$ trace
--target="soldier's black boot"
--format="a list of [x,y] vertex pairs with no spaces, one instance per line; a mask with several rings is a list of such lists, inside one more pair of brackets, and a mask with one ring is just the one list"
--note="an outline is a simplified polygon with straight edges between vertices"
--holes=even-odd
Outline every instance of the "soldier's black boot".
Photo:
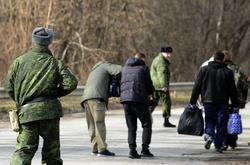
[[174,125],[169,122],[169,118],[164,117],[166,118],[164,118],[164,122],[163,126],[166,127],[177,127]]

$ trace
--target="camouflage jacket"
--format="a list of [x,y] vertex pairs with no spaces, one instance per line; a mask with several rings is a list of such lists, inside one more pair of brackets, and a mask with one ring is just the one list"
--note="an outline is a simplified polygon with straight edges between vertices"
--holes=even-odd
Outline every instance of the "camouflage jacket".
[[170,61],[164,57],[160,52],[158,55],[159,56],[156,56],[152,62],[150,72],[151,78],[156,91],[162,90],[162,87],[167,87],[169,90],[170,76],[170,71],[169,69]]
[[234,72],[234,76],[235,84],[237,89],[238,97],[238,102],[239,108],[245,108],[246,101],[248,92],[248,85],[247,78],[240,67],[236,65],[231,61],[227,60],[225,60],[226,65],[227,63],[228,68],[232,70]]
[[[35,45],[26,53],[17,57],[14,61],[10,67],[8,72],[7,77],[4,83],[4,87],[6,91],[15,102],[16,106],[19,110],[19,119],[21,124],[33,121],[48,119],[58,118],[63,116],[62,107],[60,101],[56,98],[64,96],[72,92],[76,88],[78,83],[76,79],[72,73],[68,69],[63,66],[62,62],[54,58],[50,50],[46,47],[38,45]],[[46,100],[33,103],[23,108],[20,107],[30,101],[41,96],[51,97],[51,99]]]

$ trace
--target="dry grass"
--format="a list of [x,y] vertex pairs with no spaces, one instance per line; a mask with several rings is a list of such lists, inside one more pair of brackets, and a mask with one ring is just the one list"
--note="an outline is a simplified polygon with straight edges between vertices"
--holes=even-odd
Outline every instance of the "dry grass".
[[191,95],[191,91],[180,91],[176,92],[172,92],[171,95],[172,106],[173,108],[177,108],[181,107],[186,106],[190,103],[189,102]]
[[[81,96],[66,96],[62,98],[60,98],[60,102],[61,101],[63,107],[64,113],[68,113],[81,112],[83,111],[81,106],[80,104],[81,100]],[[187,105],[189,101],[191,92],[183,92],[179,91],[181,92],[171,92],[172,108],[177,108],[182,107]],[[15,109],[15,103],[10,99],[0,99],[0,119],[6,118],[7,112],[10,109]],[[109,109],[112,110],[121,109],[122,107],[119,101],[119,98],[110,98],[109,105]]]

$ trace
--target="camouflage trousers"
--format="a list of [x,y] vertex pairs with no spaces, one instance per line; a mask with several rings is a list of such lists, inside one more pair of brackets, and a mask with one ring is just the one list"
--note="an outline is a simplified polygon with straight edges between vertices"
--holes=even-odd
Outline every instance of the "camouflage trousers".
[[[164,118],[169,118],[171,115],[171,102],[170,93],[167,91],[168,92],[156,91],[155,90],[154,94],[159,100],[160,102],[161,100],[162,106],[162,114]],[[156,107],[157,106],[150,106],[149,109],[151,112],[152,113]]]
[[20,125],[20,129],[19,134],[17,138],[16,149],[10,160],[10,165],[31,165],[32,158],[33,158],[38,148],[39,144],[39,137],[40,135],[43,139],[42,156],[42,164],[45,165],[62,165],[63,163],[62,159],[60,157],[60,141],[59,132],[60,118],[55,119],[45,120],[31,122],[23,124]]

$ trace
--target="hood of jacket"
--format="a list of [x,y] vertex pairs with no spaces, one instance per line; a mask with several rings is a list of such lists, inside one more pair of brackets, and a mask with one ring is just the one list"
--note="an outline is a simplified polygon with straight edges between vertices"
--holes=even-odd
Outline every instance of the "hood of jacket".
[[215,69],[223,68],[227,67],[227,64],[223,62],[217,61],[212,61],[208,63],[208,67],[209,66]]
[[104,61],[100,61],[94,65],[92,69],[93,71],[95,69],[103,63],[106,63]]
[[224,62],[228,65],[234,65],[234,63],[230,60],[225,60]]
[[126,65],[129,66],[134,66],[145,65],[145,62],[142,60],[138,58],[132,57],[131,57],[126,61]]

